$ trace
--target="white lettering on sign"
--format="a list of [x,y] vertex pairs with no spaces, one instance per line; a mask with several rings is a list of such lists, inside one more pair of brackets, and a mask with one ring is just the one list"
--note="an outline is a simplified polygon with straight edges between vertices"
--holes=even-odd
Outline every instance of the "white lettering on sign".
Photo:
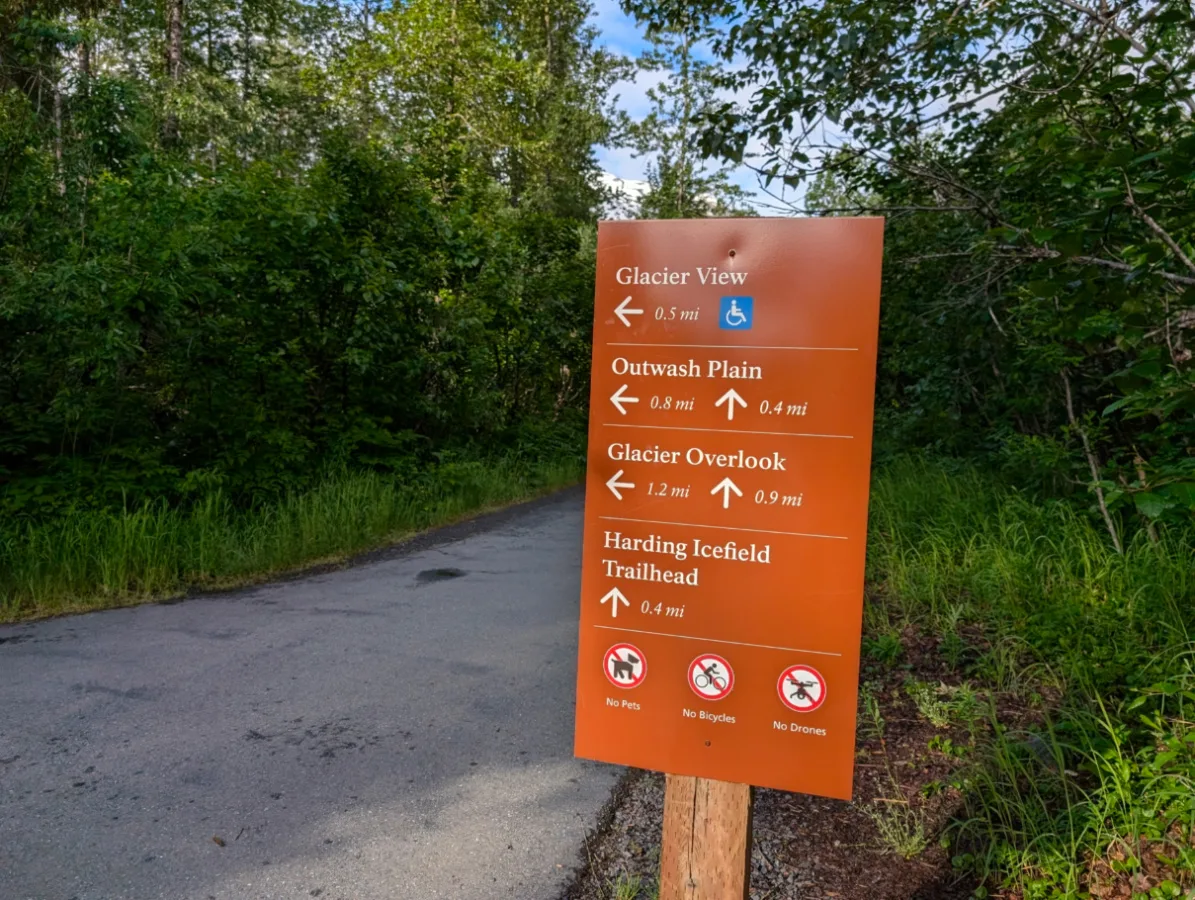
[[[671,556],[678,561],[685,561],[690,555],[689,542],[664,539],[653,533],[643,537],[632,537],[617,531],[605,530],[603,542],[604,549],[655,554]],[[770,564],[771,544],[758,545],[754,542],[743,547],[733,540],[721,543],[710,543],[696,538],[691,540],[692,556],[707,559],[765,564]]]
[[644,271],[637,267],[620,267],[616,272],[616,280],[620,285],[686,285],[691,273],[685,272],[670,271],[667,267],[660,271]]
[[751,365],[745,361],[734,363],[727,359],[715,360],[706,360],[706,370],[695,360],[691,359],[683,363],[658,363],[645,360],[632,362],[624,357],[616,357],[611,364],[612,371],[619,376],[637,376],[675,378],[698,378],[736,380],[763,380],[763,366]]
[[622,699],[606,697],[606,706],[636,711],[642,710],[639,703]]
[[773,729],[779,731],[783,731],[795,734],[805,734],[823,737],[827,735],[827,730],[823,728],[810,726],[797,723],[787,723],[776,720],[771,724]]
[[704,465],[717,468],[730,468],[786,471],[786,458],[774,451],[770,456],[760,457],[748,454],[741,450],[734,454],[711,454],[698,447],[692,447],[686,453],[686,461],[693,466]]
[[681,453],[677,450],[661,450],[657,444],[647,448],[636,448],[626,443],[618,443],[608,446],[608,455],[610,459],[617,461],[627,461],[672,464],[676,464]]
[[660,568],[652,562],[642,562],[629,567],[614,560],[602,559],[606,577],[635,581],[644,581],[691,586],[697,586],[699,582],[699,571],[696,567],[690,571],[666,570]]
[[698,275],[702,284],[721,285],[744,285],[748,272],[723,272],[714,267],[698,268]]
[[604,534],[604,545],[606,549],[612,549],[670,555],[678,561],[683,561],[688,558],[687,543],[661,539],[658,535],[652,534],[645,538],[636,538],[625,536],[620,532],[612,532],[607,530]]
[[[690,447],[684,454],[684,461],[691,466],[702,467],[787,472],[787,458],[775,451],[765,457],[748,454],[742,450],[732,453],[710,453],[699,447]],[[680,463],[681,451],[661,448],[658,444],[641,447],[637,447],[629,443],[621,442],[608,445],[607,454],[610,459],[619,462],[642,462],[673,465]]]
[[722,544],[709,544],[697,539],[693,539],[693,555],[701,558],[770,564],[770,545],[765,545],[760,550],[754,542],[747,547],[740,547],[733,540]]
[[714,723],[736,724],[736,720],[735,716],[724,714],[716,714],[701,710],[699,713],[699,719]]
[[[665,267],[661,270],[644,270],[637,266],[619,267],[615,273],[616,282],[621,285],[687,285],[693,273],[688,271],[675,271]],[[702,285],[745,285],[749,272],[724,272],[715,267],[702,267],[697,269],[697,275]]]
[[708,360],[709,368],[707,378],[719,378],[737,380],[761,380],[763,376],[762,366],[749,366],[745,361],[739,365],[732,364],[727,360]]

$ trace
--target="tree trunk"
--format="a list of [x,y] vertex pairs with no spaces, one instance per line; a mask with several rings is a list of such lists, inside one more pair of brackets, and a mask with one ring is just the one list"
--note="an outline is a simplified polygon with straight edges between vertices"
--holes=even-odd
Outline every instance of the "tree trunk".
[[249,98],[252,75],[253,60],[252,56],[253,50],[253,30],[249,15],[248,4],[243,1],[240,5],[241,80],[241,99],[243,103],[247,103]]
[[177,115],[173,108],[173,103],[177,101],[176,94],[181,82],[183,69],[183,30],[184,0],[168,0],[166,30],[166,69],[171,88],[171,109],[168,111],[164,128],[164,140],[167,145],[175,145],[179,138],[179,125]]
[[[85,34],[77,49],[77,60],[80,76],[80,92],[85,98],[88,94],[92,70],[90,41]],[[91,13],[87,5],[84,5],[81,11],[81,18],[83,22],[89,22]]]
[[53,85],[52,107],[54,128],[54,150],[56,174],[59,193],[64,195],[66,191],[64,166],[63,161],[63,118],[62,91],[56,79]]

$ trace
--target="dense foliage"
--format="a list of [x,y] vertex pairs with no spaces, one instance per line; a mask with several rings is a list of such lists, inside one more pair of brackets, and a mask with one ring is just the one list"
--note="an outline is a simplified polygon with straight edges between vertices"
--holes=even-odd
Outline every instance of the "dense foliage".
[[[867,604],[872,647],[900,652],[904,638],[927,635],[959,679],[991,695],[991,735],[968,749],[973,759],[957,782],[962,817],[940,837],[979,884],[975,897],[1188,897],[1195,886],[1191,642],[1192,514],[1195,510],[1195,124],[1195,10],[1188,0],[623,0],[657,31],[675,28],[700,13],[714,27],[736,99],[707,109],[703,141],[707,151],[756,168],[776,204],[819,215],[882,214],[888,217],[877,408],[878,450],[898,459],[876,478],[869,557],[875,588]],[[1003,726],[1005,704],[1036,711],[1029,725]],[[937,455],[934,465],[908,465],[899,454]],[[915,817],[885,820],[916,830]]]
[[240,504],[270,499],[341,467],[403,473],[448,454],[566,443],[580,433],[587,381],[594,220],[600,204],[592,147],[610,131],[606,94],[623,64],[594,47],[585,0],[435,0],[347,5],[323,0],[69,0],[19,0],[0,11],[0,516],[39,518],[78,504],[95,507],[203,497],[216,487]]
[[1079,491],[1118,548],[1135,527],[1155,533],[1159,520],[1189,521],[1195,504],[1195,373],[1190,346],[1195,282],[1195,98],[1195,13],[1186,0],[1024,0],[881,2],[838,0],[673,3],[669,0],[630,0],[625,4],[659,29],[702,13],[718,24],[717,50],[735,64],[730,82],[740,103],[725,103],[707,115],[706,149],[756,167],[779,202],[824,213],[881,213],[888,216],[878,431],[899,448],[931,446],[950,453],[980,453],[1012,470],[1020,484]]
[[[901,459],[884,468],[874,483],[868,565],[881,597],[868,604],[866,653],[901,670],[902,641],[933,647],[953,680],[988,694],[992,706],[971,711],[979,720],[952,785],[962,804],[957,820],[940,835],[960,876],[980,885],[972,896],[1028,900],[1190,897],[1195,884],[1195,795],[1195,726],[1190,712],[1195,693],[1190,637],[1195,624],[1195,535],[1190,528],[1168,527],[1154,541],[1142,530],[1118,554],[1099,521],[1063,500],[1031,497],[963,464]],[[901,827],[917,828],[916,814]]]

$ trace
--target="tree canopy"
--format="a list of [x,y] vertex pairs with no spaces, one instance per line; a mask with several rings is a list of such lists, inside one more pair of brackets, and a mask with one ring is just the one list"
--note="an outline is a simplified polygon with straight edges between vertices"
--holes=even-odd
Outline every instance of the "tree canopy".
[[67,507],[189,498],[216,486],[247,503],[308,483],[331,465],[399,471],[469,448],[578,443],[587,379],[595,219],[602,203],[593,148],[611,134],[610,88],[626,64],[595,46],[586,0],[413,0],[397,3],[304,0],[17,0],[0,13],[0,508],[6,515],[42,516]]
[[1195,508],[1195,380],[1189,341],[1195,318],[1194,98],[1195,14],[1188,2],[1076,0],[926,0],[876,3],[853,0],[698,2],[628,0],[624,5],[659,31],[699,14],[716,26],[715,49],[729,63],[726,84],[741,100],[708,110],[701,139],[707,152],[755,167],[776,201],[799,213],[888,215],[879,409],[895,445],[984,454],[1013,471],[1021,483],[1083,489],[1118,547],[1125,529],[1171,517],[1188,519]]

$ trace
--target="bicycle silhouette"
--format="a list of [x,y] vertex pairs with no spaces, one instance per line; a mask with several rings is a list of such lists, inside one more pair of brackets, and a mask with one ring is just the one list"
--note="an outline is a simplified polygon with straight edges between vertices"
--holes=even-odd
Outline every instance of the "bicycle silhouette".
[[694,682],[698,689],[707,689],[712,686],[719,691],[725,690],[726,686],[726,680],[718,672],[718,663],[712,663],[707,667],[703,667],[701,673],[696,676]]
[[747,321],[747,317],[739,308],[735,299],[731,299],[729,308],[724,316],[727,326],[736,327],[743,325]]

